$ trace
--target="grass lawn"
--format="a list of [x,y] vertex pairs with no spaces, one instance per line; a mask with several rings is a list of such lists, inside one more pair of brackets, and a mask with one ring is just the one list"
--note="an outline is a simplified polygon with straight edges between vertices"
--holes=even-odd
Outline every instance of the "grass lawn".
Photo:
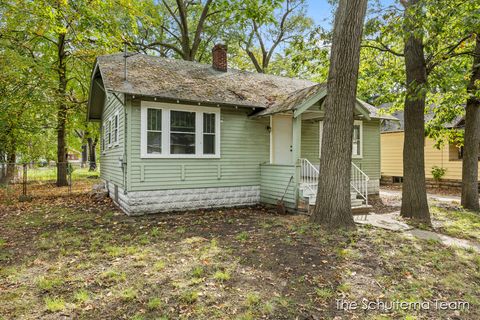
[[440,230],[444,233],[454,237],[480,241],[480,219],[479,215],[458,207],[444,206],[438,205],[431,208],[432,216],[441,223]]
[[[480,319],[480,258],[478,254],[456,248],[448,248],[434,242],[408,238],[398,233],[360,226],[356,231],[329,233],[309,223],[307,216],[295,215],[280,216],[263,208],[232,209],[134,217],[125,216],[112,205],[109,199],[92,198],[86,191],[90,182],[78,185],[72,194],[57,196],[53,190],[29,202],[5,201],[5,188],[0,190],[0,319],[54,319],[67,318],[90,319],[334,319]],[[433,306],[428,310],[363,311],[362,298],[372,301],[467,301],[470,310],[436,310]],[[359,303],[358,310],[337,309],[337,299]],[[479,229],[465,231],[478,239]]]
[[[56,181],[57,167],[35,167],[33,168],[28,168],[27,176],[29,181]],[[72,180],[74,181],[79,179],[90,178],[99,178],[99,170],[92,172],[89,171],[88,168],[81,168],[73,165]]]

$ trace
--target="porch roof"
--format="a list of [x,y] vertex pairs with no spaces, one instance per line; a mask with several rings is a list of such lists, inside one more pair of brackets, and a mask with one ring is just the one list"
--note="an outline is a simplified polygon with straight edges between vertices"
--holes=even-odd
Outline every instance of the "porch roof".
[[[300,89],[292,93],[285,99],[275,103],[266,109],[255,114],[251,117],[257,117],[268,116],[279,113],[292,112],[294,113],[294,117],[296,117],[309,109],[315,105],[318,105],[319,111],[322,107],[322,104],[327,94],[327,87],[325,83],[318,84],[305,88]],[[355,108],[356,113],[363,116],[368,119],[372,118],[377,119],[397,120],[395,117],[387,114],[383,114],[380,110],[364,101],[358,99]]]

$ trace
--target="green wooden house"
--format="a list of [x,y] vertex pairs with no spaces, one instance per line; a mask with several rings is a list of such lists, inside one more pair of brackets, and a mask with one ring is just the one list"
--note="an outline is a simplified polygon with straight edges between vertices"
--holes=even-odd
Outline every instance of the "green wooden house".
[[[325,85],[297,79],[227,69],[227,52],[224,46],[218,45],[213,48],[213,65],[137,54],[115,54],[98,57],[93,69],[88,106],[88,120],[101,122],[101,177],[105,182],[110,196],[119,207],[130,215],[191,209],[240,206],[259,204],[275,204],[286,190],[285,201],[288,208],[295,210],[315,202],[323,118],[322,104],[327,93]],[[375,107],[358,100],[355,113],[351,191],[353,206],[367,205],[368,194],[378,193],[380,176],[380,123],[382,118]]]

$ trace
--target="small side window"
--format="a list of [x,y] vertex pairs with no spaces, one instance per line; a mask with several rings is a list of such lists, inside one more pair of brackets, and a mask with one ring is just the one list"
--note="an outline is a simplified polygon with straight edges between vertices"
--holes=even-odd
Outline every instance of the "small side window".
[[118,144],[118,134],[119,118],[118,114],[119,113],[115,114],[113,121],[113,142],[116,147]]

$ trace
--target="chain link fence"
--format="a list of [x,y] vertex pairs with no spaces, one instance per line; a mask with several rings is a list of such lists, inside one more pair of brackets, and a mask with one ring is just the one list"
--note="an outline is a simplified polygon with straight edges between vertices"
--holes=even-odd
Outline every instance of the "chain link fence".
[[[37,197],[56,195],[67,195],[78,192],[85,192],[90,191],[93,185],[99,182],[99,168],[95,171],[90,171],[88,165],[84,165],[79,162],[67,162],[63,163],[45,162],[11,163],[0,163],[0,200],[6,200],[10,202],[14,200],[25,201],[29,201]],[[58,170],[64,171],[66,179],[57,179]]]

